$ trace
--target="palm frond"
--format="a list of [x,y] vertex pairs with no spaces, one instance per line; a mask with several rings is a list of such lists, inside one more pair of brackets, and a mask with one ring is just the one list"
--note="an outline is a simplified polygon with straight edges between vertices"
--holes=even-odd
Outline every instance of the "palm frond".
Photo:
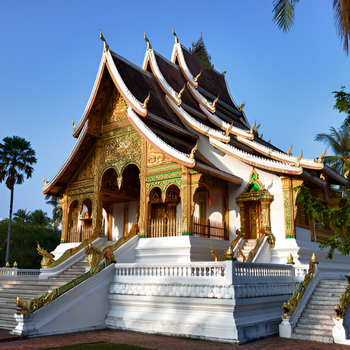
[[349,50],[350,28],[350,0],[334,0],[333,3],[334,20],[337,31],[340,38],[341,42],[343,42],[343,49],[348,56]]
[[281,29],[285,32],[288,32],[291,28],[294,22],[294,11],[295,13],[294,5],[300,0],[274,0],[273,3],[273,11],[274,15],[273,20],[275,22],[279,29]]

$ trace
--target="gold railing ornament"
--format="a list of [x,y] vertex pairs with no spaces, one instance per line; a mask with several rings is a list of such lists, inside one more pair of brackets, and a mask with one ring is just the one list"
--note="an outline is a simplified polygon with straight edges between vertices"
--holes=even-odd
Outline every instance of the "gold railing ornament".
[[344,293],[340,295],[340,300],[339,304],[335,306],[335,311],[337,315],[336,318],[336,320],[344,319],[348,310],[350,301],[350,273],[347,277],[345,274],[345,276],[348,280],[348,285]]
[[316,264],[318,264],[317,259],[315,255],[315,253],[313,253],[309,266],[309,268],[308,272],[305,276],[303,281],[300,283],[297,291],[293,293],[292,297],[285,303],[282,306],[284,312],[282,316],[283,318],[290,317],[293,313],[298,304],[303,296],[307,287],[312,280],[314,276],[316,268]]
[[43,257],[41,261],[41,266],[42,268],[46,268],[54,262],[53,255],[43,248],[42,249],[37,241],[37,248],[38,254],[42,256]]
[[292,254],[291,253],[288,255],[287,262],[286,264],[293,265],[295,264],[293,260],[294,260]]
[[[133,225],[130,231],[127,235],[122,237],[115,243],[111,245],[106,247],[99,253],[98,258],[93,262],[96,263],[96,267],[91,267],[89,271],[62,286],[33,299],[28,303],[23,301],[22,302],[18,296],[16,300],[17,310],[18,310],[17,314],[22,314],[31,313],[42,307],[46,305],[58,297],[82,282],[93,276],[111,264],[116,262],[114,256],[113,252],[122,245],[138,234],[139,230],[137,223]],[[99,264],[103,259],[105,260],[104,264]]]
[[99,257],[101,253],[101,250],[94,245],[92,244],[85,248],[85,254],[87,255],[88,261],[88,265],[90,268],[95,267],[96,267],[99,262]]
[[215,257],[215,261],[219,261],[232,260],[234,255],[235,250],[238,249],[240,250],[240,248],[237,244],[244,234],[239,231],[241,230],[237,229],[236,232],[237,236],[236,237],[231,243],[228,249],[224,251],[224,253],[222,257],[220,258],[218,254],[216,252],[212,244],[211,245],[211,252],[214,256]]

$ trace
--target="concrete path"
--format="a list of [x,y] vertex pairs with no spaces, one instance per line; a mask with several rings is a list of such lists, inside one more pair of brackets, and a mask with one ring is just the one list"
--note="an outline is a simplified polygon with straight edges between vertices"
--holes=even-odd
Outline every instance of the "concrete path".
[[349,350],[349,346],[333,344],[325,344],[321,343],[290,339],[286,339],[275,336],[255,341],[247,344],[239,345],[214,342],[184,338],[179,338],[167,336],[132,332],[128,331],[108,330],[85,332],[51,336],[32,338],[15,337],[6,332],[0,330],[0,349],[23,350],[49,349],[56,347],[85,343],[89,343],[104,342],[116,344],[125,344],[143,347],[148,349],[167,350],[226,350],[233,349],[237,350],[254,349],[284,349],[317,350],[321,349],[340,350]]

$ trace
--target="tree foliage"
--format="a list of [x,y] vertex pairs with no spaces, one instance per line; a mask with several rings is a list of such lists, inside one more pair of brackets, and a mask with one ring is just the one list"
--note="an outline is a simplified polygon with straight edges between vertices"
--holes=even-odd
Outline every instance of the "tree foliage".
[[294,189],[299,191],[297,202],[303,204],[304,211],[310,220],[314,220],[324,226],[330,224],[335,234],[320,245],[320,249],[330,248],[328,254],[328,258],[332,258],[335,250],[337,250],[344,255],[349,255],[350,251],[350,197],[346,196],[341,204],[338,208],[329,208],[323,199],[312,195],[306,186],[302,185]]
[[[341,41],[343,44],[343,48],[347,56],[349,52],[350,26],[350,0],[333,0],[333,4],[334,24]],[[286,32],[290,30],[294,22],[295,16],[295,4],[299,2],[299,0],[273,0],[273,11],[274,15],[273,20],[279,28]]]
[[[37,242],[43,247],[49,251],[53,251],[60,242],[60,232],[50,224],[43,226],[41,221],[37,222],[31,219],[31,214],[41,212],[43,210],[36,210],[32,213],[28,213],[26,210],[20,209],[14,215],[14,219],[12,224],[11,245],[11,256],[10,263],[11,267],[16,260],[19,268],[40,268],[41,257],[36,250]],[[9,219],[0,221],[0,262],[2,258],[5,261],[6,245],[6,239],[9,223]],[[46,215],[45,221],[50,220]]]
[[345,124],[350,127],[350,93],[345,92],[345,86],[342,86],[340,91],[333,91],[334,96],[336,100],[336,104],[332,108],[338,110],[340,114],[341,113],[343,112],[347,114],[347,116],[346,116],[343,124]]
[[62,219],[63,213],[62,208],[59,202],[59,200],[57,196],[53,196],[47,195],[45,196],[46,204],[52,205],[54,207],[52,211],[52,219],[51,221],[53,225],[54,225],[57,229],[62,221]]

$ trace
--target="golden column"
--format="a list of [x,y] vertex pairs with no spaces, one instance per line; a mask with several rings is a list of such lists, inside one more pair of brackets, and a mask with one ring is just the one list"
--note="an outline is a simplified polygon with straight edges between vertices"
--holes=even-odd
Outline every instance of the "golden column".
[[68,189],[66,189],[66,192],[61,199],[60,197],[59,200],[62,210],[62,222],[61,227],[62,225],[61,240],[63,242],[67,242],[68,240],[68,197],[67,192],[68,194]]
[[146,184],[147,162],[147,143],[143,138],[141,141],[141,160],[140,183],[140,210],[138,223],[139,229],[139,233],[140,237],[147,237],[148,218],[148,214],[147,213],[148,209],[147,188]]
[[294,214],[294,203],[293,190],[292,181],[290,177],[283,177],[281,178],[282,182],[283,197],[284,203],[285,225],[285,234],[286,238],[295,238]]
[[93,231],[93,235],[100,235],[102,232],[102,214],[103,204],[101,194],[100,172],[101,170],[101,161],[102,147],[101,140],[98,140],[96,144],[95,166],[94,183],[93,206],[92,215],[93,223],[92,221]]
[[191,221],[191,177],[190,172],[188,168],[184,166],[182,166],[181,181],[181,187],[182,209],[182,233],[185,234],[189,234],[192,232]]

